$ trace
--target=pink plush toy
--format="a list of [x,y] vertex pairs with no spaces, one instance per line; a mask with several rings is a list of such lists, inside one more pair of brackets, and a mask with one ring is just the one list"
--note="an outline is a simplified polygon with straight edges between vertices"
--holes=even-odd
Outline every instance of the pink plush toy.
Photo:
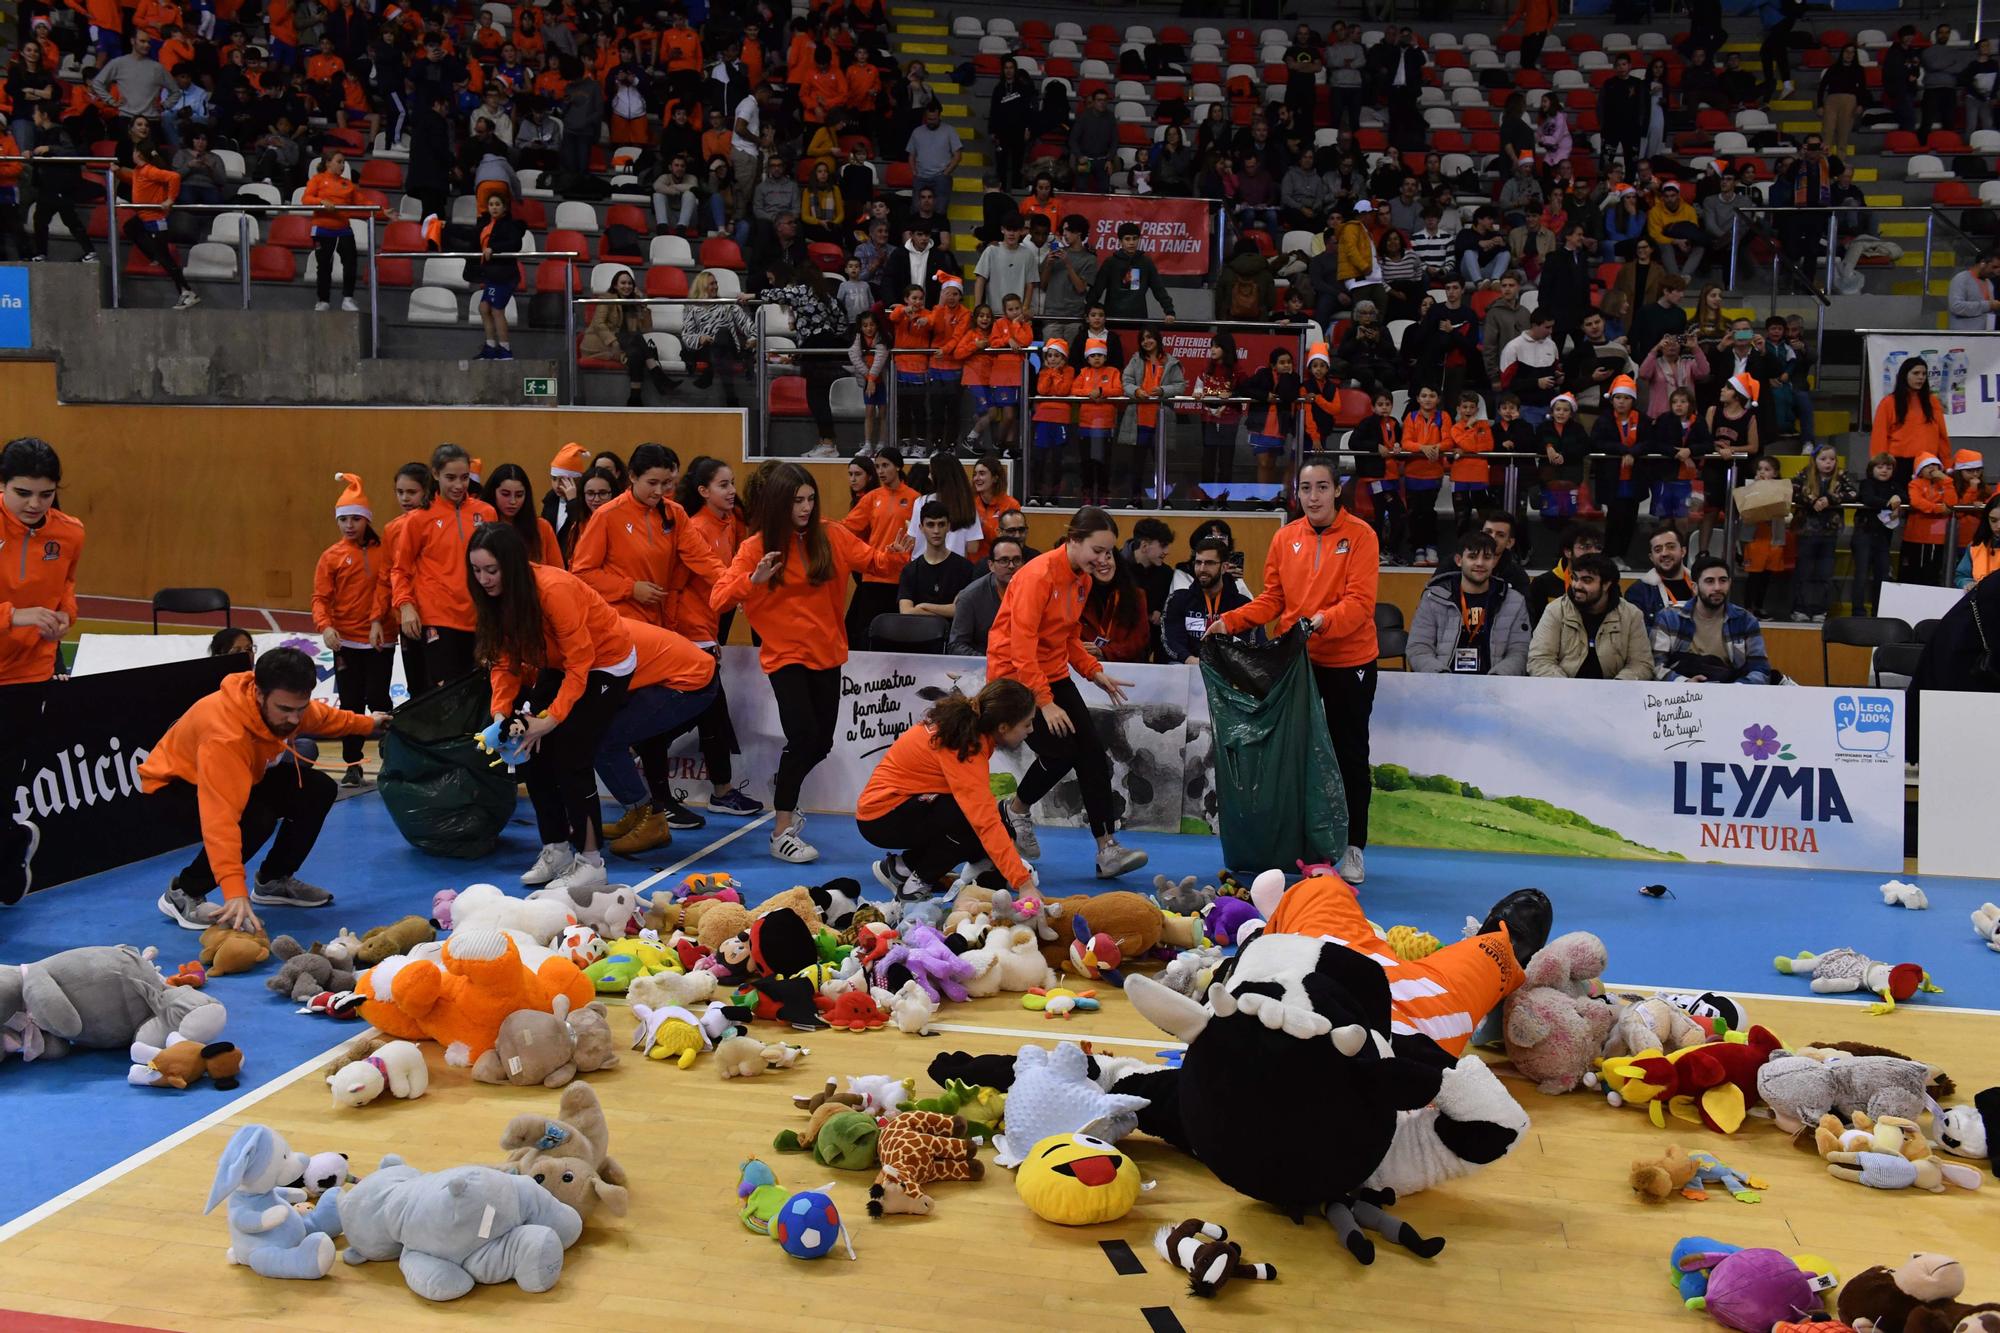
[[1589,932],[1574,932],[1554,938],[1528,962],[1523,985],[1506,1000],[1502,1011],[1502,1033],[1507,1054],[1518,1070],[1544,1094],[1557,1095],[1576,1089],[1599,1057],[1616,1016],[1613,1007],[1601,999],[1598,980],[1608,963],[1603,943]]
[[449,932],[452,928],[452,918],[451,907],[459,893],[454,889],[444,889],[435,893],[433,898],[431,918],[438,929]]

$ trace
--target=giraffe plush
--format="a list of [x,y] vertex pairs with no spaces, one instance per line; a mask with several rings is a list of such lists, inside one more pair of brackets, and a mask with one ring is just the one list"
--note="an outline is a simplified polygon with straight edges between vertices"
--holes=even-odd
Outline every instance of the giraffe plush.
[[870,1191],[869,1214],[878,1218],[887,1214],[929,1214],[934,1204],[922,1187],[933,1180],[977,1180],[983,1178],[985,1164],[975,1159],[976,1144],[966,1136],[968,1131],[965,1119],[935,1112],[908,1111],[884,1120],[876,1146],[881,1169]]

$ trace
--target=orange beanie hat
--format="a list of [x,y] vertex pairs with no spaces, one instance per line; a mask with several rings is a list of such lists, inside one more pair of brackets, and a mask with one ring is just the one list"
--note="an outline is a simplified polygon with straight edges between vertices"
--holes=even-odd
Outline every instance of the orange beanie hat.
[[362,482],[357,474],[336,472],[335,480],[344,483],[344,488],[336,504],[335,513],[337,517],[356,515],[372,521],[372,507],[362,489]]
[[588,464],[591,454],[579,444],[572,442],[564,445],[555,456],[550,465],[550,473],[552,477],[579,477]]

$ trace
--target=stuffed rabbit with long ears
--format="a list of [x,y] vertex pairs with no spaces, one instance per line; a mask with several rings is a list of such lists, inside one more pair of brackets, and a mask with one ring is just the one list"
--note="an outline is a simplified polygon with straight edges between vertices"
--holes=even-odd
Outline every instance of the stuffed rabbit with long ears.
[[284,1139],[267,1126],[249,1125],[238,1130],[222,1153],[204,1213],[210,1212],[227,1197],[230,1238],[227,1261],[250,1267],[262,1277],[310,1280],[326,1276],[335,1260],[334,1236],[342,1230],[338,1210],[341,1188],[329,1189],[309,1213],[301,1214],[292,1205],[306,1201],[305,1190],[280,1186],[280,1182],[295,1177],[307,1159],[290,1151]]

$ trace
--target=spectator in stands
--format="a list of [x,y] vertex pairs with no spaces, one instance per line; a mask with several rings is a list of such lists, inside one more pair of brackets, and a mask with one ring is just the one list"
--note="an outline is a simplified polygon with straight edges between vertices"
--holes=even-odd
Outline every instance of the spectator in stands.
[[1537,69],[1541,51],[1554,26],[1557,12],[1554,0],[1519,0],[1514,13],[1503,29],[1503,33],[1518,28],[1522,30],[1520,53],[1520,68],[1525,69]]
[[691,238],[698,234],[698,209],[701,193],[701,182],[690,173],[690,162],[685,154],[676,153],[672,156],[667,170],[654,180],[652,188],[652,208],[657,234],[673,234]]
[[1704,552],[1694,560],[1691,572],[1696,596],[1685,602],[1664,605],[1656,617],[1651,638],[1656,675],[1659,680],[1725,683],[1772,684],[1776,677],[1767,656],[1759,622],[1750,612],[1729,602],[1731,576],[1726,562]]
[[1678,390],[1686,390],[1692,401],[1701,383],[1708,378],[1709,367],[1698,340],[1683,334],[1663,334],[1638,367],[1638,382],[1642,390],[1641,410],[1649,420],[1668,412],[1671,395]]
[[1884,98],[1900,130],[1914,130],[1917,124],[1918,100],[1918,87],[1921,76],[1920,54],[1915,45],[1918,34],[1915,25],[1905,24],[1898,29],[1891,44],[1882,54],[1879,60]]
[[23,42],[15,58],[7,67],[5,85],[12,133],[23,153],[31,151],[36,143],[33,109],[42,104],[57,105],[59,100],[54,71],[45,64],[44,40],[49,29],[43,24],[40,37]]
[[1522,676],[1528,672],[1530,630],[1523,595],[1495,577],[1500,555],[1497,543],[1483,531],[1467,532],[1456,555],[1457,570],[1439,573],[1424,589],[1409,628],[1407,658],[1411,672]]
[[1612,76],[1598,92],[1598,114],[1607,162],[1614,154],[1621,155],[1628,170],[1635,169],[1647,131],[1650,110],[1647,84],[1633,72],[1631,58],[1622,52],[1612,58]]
[[1604,530],[1596,525],[1573,521],[1563,530],[1559,543],[1559,559],[1551,569],[1531,579],[1527,595],[1527,603],[1531,621],[1538,625],[1547,606],[1564,595],[1571,585],[1571,572],[1579,558],[1587,555],[1602,554],[1604,546]]
[[1374,302],[1362,301],[1356,304],[1347,332],[1334,352],[1331,369],[1337,378],[1369,392],[1394,390],[1409,381],[1408,363],[1385,328]]
[[1301,153],[1281,178],[1279,190],[1279,221],[1286,228],[1312,230],[1319,226],[1333,200],[1332,191],[1315,169],[1313,152],[1309,149]]
[[164,270],[174,284],[178,295],[176,309],[186,310],[200,301],[187,280],[165,236],[167,211],[179,191],[180,178],[166,166],[165,147],[149,141],[136,146],[134,167],[117,173],[127,182],[135,211],[125,223],[124,235],[136,250]]
[[1503,182],[1497,200],[1503,223],[1509,227],[1520,227],[1542,209],[1545,197],[1541,182],[1536,174],[1536,159],[1533,151],[1524,151],[1517,156],[1512,174]]
[[[732,121],[731,161],[737,194],[737,209],[739,216],[748,217],[752,212],[752,194],[759,184],[759,165],[762,155],[762,138],[765,117],[773,100],[772,90],[760,83],[754,83],[750,93],[735,105]],[[566,134],[574,129],[566,123]]]
[[860,264],[859,279],[867,284],[873,293],[873,303],[885,303],[892,289],[890,284],[891,260],[897,247],[891,244],[889,222],[878,219],[869,222],[865,239],[853,249],[853,259]]
[[[1372,201],[1364,197],[1343,205],[1336,205],[1335,213],[1345,218],[1338,226],[1333,247],[1337,257],[1336,282],[1333,291],[1334,301],[1340,308],[1364,299],[1373,301],[1383,296],[1371,225],[1374,208]],[[1327,317],[1321,320],[1323,327],[1329,322],[1333,312],[1329,311]]]
[[1474,215],[1473,225],[1459,233],[1455,243],[1459,262],[1459,273],[1466,282],[1482,290],[1495,287],[1512,264],[1507,238],[1500,232],[1500,210],[1491,206],[1481,206]]
[[[484,214],[486,219],[479,232],[480,265],[477,277],[482,284],[479,307],[485,338],[479,360],[512,360],[508,311],[522,277],[518,260],[511,258],[523,248],[527,234],[525,225],[512,214],[511,197],[497,192],[486,196]],[[352,302],[344,300],[343,307],[351,310]],[[352,280],[353,264],[347,269]]]
[[924,111],[921,125],[910,133],[907,146],[916,193],[929,188],[934,194],[941,212],[948,208],[953,186],[953,177],[963,158],[963,139],[956,128],[943,123],[941,106],[934,102]]
[[1155,485],[1162,404],[1185,395],[1186,382],[1179,358],[1168,354],[1158,328],[1147,327],[1140,330],[1134,355],[1122,366],[1123,396],[1138,404],[1132,418],[1134,433],[1130,495],[1136,508]]
[[[132,118],[157,116],[164,97],[172,89],[172,81],[165,67],[151,56],[136,52],[120,55],[104,64],[90,81],[90,90],[100,101],[114,106],[121,120],[120,129],[127,128]],[[114,101],[110,90],[114,84],[118,91]]]
[[[748,311],[740,304],[690,304],[684,308],[681,336],[685,362],[694,373],[692,381],[696,388],[707,389],[719,374],[727,406],[738,406],[736,374],[755,345],[755,330]],[[714,302],[718,296],[718,284],[713,272],[703,271],[690,284],[689,297],[692,302]]]
[[39,683],[52,679],[59,666],[61,640],[75,624],[78,613],[75,588],[76,571],[85,539],[84,524],[58,507],[57,495],[61,482],[61,463],[56,451],[43,440],[26,435],[0,446],[0,539],[25,556],[31,544],[38,554],[34,560],[0,561],[0,604],[9,611],[0,640],[0,686]]
[[1926,137],[1934,126],[1949,129],[1956,125],[1958,89],[1965,66],[1969,63],[1965,51],[1951,47],[1952,29],[1948,23],[1940,23],[1934,32],[1931,43],[1923,49],[1919,57],[1922,93],[1921,110],[1917,131],[1920,138]]
[[1068,142],[1068,152],[1079,190],[1104,194],[1109,188],[1109,175],[1117,141],[1117,128],[1111,109],[1109,92],[1101,87],[1094,91],[1070,128]]
[[1358,40],[1359,33],[1344,22],[1335,21],[1330,29],[1324,54],[1327,81],[1331,91],[1331,118],[1327,126],[1350,135],[1359,133],[1361,111],[1364,103],[1363,80],[1365,54]]
[[736,227],[736,240],[746,251],[767,249],[771,246],[780,218],[788,216],[796,220],[801,206],[801,189],[783,157],[774,154],[766,164],[764,174],[750,191],[748,208]]
[[997,521],[998,535],[1013,538],[1022,544],[1024,561],[1033,559],[1042,553],[1028,543],[1028,518],[1024,510],[1018,508],[1002,512]]
[[1171,323],[1175,316],[1171,294],[1166,287],[1152,258],[1140,251],[1141,227],[1135,222],[1127,221],[1120,224],[1117,231],[1119,249],[1102,264],[1088,298],[1092,302],[1103,302],[1108,319],[1137,321],[1151,318],[1146,299],[1149,292],[1159,303],[1164,321]]
[[820,440],[807,456],[830,459],[838,457],[830,400],[832,384],[840,377],[841,358],[833,353],[844,353],[848,347],[848,328],[842,309],[829,290],[824,273],[817,266],[802,260],[785,269],[774,264],[771,270],[772,280],[753,297],[738,298],[746,308],[759,302],[778,305],[788,314],[794,341],[801,352],[816,353],[797,358],[805,380],[807,404]]
[[1686,277],[1668,271],[1661,279],[1658,299],[1638,308],[1632,319],[1627,344],[1632,349],[1653,349],[1666,336],[1679,336],[1685,333],[1688,321],[1686,313],[1681,303],[1686,289]]
[[[358,308],[353,299],[360,267],[352,222],[365,219],[365,214],[340,210],[365,206],[362,190],[348,177],[344,150],[329,145],[322,159],[322,169],[306,186],[300,202],[323,209],[312,217],[316,273],[316,310],[325,311],[330,308],[333,267],[337,256],[342,272],[342,311],[355,312]],[[395,219],[386,209],[377,209],[377,216],[385,222]]]
[[1656,527],[1648,538],[1649,569],[1632,586],[1626,595],[1630,603],[1640,610],[1649,636],[1663,607],[1688,602],[1695,594],[1695,584],[1684,562],[1686,550],[1681,534],[1669,521]]
[[187,135],[185,145],[174,154],[173,169],[182,179],[179,201],[191,205],[212,205],[221,203],[227,182],[227,169],[221,159],[211,150],[208,131],[205,126],[195,125]]
[[[1853,133],[1859,110],[1870,102],[1865,68],[1860,62],[1858,48],[1851,42],[1843,46],[1834,64],[1828,67],[1819,82],[1815,98],[1820,110],[1823,137],[1835,153],[1845,158],[1854,155]],[[1886,52],[1883,67],[1886,92],[1888,68]]]
[[210,119],[211,109],[208,91],[194,81],[195,69],[191,62],[184,61],[171,69],[172,83],[162,102],[160,125],[162,136],[168,143],[177,147],[184,142],[196,126],[205,124]]
[[[546,101],[538,97],[526,96],[518,100],[522,118],[514,130],[512,141],[516,165],[524,169],[530,168],[552,174],[560,163],[560,147],[563,136],[562,121],[552,114]],[[694,154],[683,152],[690,164],[699,159]]]
[[949,247],[951,227],[947,209],[940,201],[937,192],[926,184],[913,191],[914,204],[904,222],[906,229],[922,222],[927,225],[942,247]]
[[[679,382],[667,375],[647,335],[654,329],[651,308],[643,304],[623,305],[607,302],[596,304],[581,339],[580,354],[583,358],[623,360],[628,375],[628,407],[643,406],[643,384],[649,374],[657,390],[664,396],[678,387]],[[613,276],[607,295],[617,300],[635,300],[639,295],[632,272],[622,269]]]
[[290,115],[281,112],[277,115],[268,131],[251,141],[248,151],[252,155],[248,174],[251,178],[288,187],[300,180],[305,159],[303,147],[295,132],[296,124]]
[[1574,343],[1564,363],[1564,385],[1580,407],[1597,408],[1602,404],[1602,390],[1618,376],[1632,372],[1627,345],[1623,340],[1609,338],[1605,317],[1595,310],[1584,317],[1580,336]]
[[1241,156],[1234,195],[1229,201],[1235,205],[1234,214],[1238,226],[1244,229],[1276,230],[1278,222],[1279,184],[1269,169],[1272,159],[1264,154],[1252,152]]
[[991,94],[987,132],[995,147],[994,180],[1001,191],[1020,189],[1021,168],[1027,148],[1038,101],[1034,84],[1019,68],[1014,57],[1002,58],[999,77]]
[[[1495,360],[1498,384],[1517,396],[1524,414],[1543,415],[1555,395],[1563,390],[1566,372],[1558,360],[1557,344],[1554,338],[1554,316],[1540,308],[1524,317],[1522,331],[1505,342]],[[1494,337],[1489,311],[1488,338]]]
[[1039,275],[1040,255],[1024,241],[1025,223],[1019,213],[1011,213],[1001,220],[1001,242],[988,246],[981,252],[975,270],[973,305],[988,304],[998,311],[1009,296],[1020,299],[1024,307],[1031,309]]
[[960,594],[980,577],[973,563],[947,546],[946,541],[952,530],[953,520],[941,499],[925,500],[916,517],[924,540],[915,558],[903,567],[897,586],[898,609],[902,615],[930,616],[950,622],[955,618],[955,603]]
[[887,283],[890,293],[903,293],[913,286],[924,287],[927,300],[935,300],[938,292],[937,271],[955,272],[956,260],[934,242],[934,233],[930,223],[912,219],[903,244],[891,255]]
[[1692,204],[1683,200],[1681,186],[1672,180],[1661,185],[1660,195],[1647,214],[1647,236],[1653,241],[1661,261],[1670,273],[1688,276],[1700,273],[1706,259],[1705,236],[1701,221]]
[[1092,584],[1084,604],[1077,634],[1085,650],[1100,662],[1143,663],[1151,660],[1153,626],[1146,597],[1135,579],[1132,561],[1121,552],[1114,551],[1108,578],[1101,569],[1092,571]]
[[1441,282],[1447,275],[1457,272],[1455,233],[1442,229],[1442,210],[1434,203],[1426,203],[1421,210],[1421,224],[1410,236],[1411,248],[1425,266],[1427,280],[1434,284]]
[[1028,557],[1022,539],[1002,533],[989,541],[984,573],[963,588],[954,601],[947,651],[953,655],[983,656],[987,653],[988,638],[1006,588]]
[[1959,272],[1951,279],[1947,293],[1948,327],[1956,331],[1991,331],[1996,327],[1995,312],[2000,310],[2000,294],[1995,291],[1995,279],[2000,276],[2000,249],[1994,249],[1977,258],[1968,269]]
[[1905,487],[1909,513],[1905,527],[1898,572],[1902,582],[1934,586],[1944,583],[1943,545],[1949,525],[1955,521],[1949,513],[1958,493],[1940,457],[1927,454],[1915,460],[1914,475]]
[[418,100],[408,119],[410,154],[404,187],[406,195],[417,199],[425,214],[443,219],[448,209],[453,178],[457,170],[451,128],[446,112],[450,98],[449,89],[413,94]]
[[1517,555],[1517,534],[1520,521],[1515,515],[1496,507],[1483,515],[1479,530],[1495,542],[1496,561],[1492,577],[1522,595],[1524,610],[1531,577]]
[[1536,623],[1529,649],[1528,674],[1537,677],[1564,677],[1574,679],[1653,680],[1654,658],[1642,615],[1637,608],[1620,597],[1618,569],[1608,556],[1594,552],[1577,555],[1569,573],[1567,593]]
[[[1811,466],[1794,478],[1793,525],[1798,534],[1797,569],[1791,619],[1798,622],[1822,623],[1832,603],[1835,555],[1841,530],[1847,525],[1844,505],[1858,501],[1858,484],[1842,467],[1838,449],[1826,444],[1815,452]],[[1861,556],[1857,552],[1856,563],[1858,571]]]
[[[1519,269],[1509,269],[1498,282],[1498,297],[1488,305],[1483,324],[1482,345],[1489,382],[1502,383],[1500,361],[1501,353],[1512,340],[1526,331],[1529,324],[1529,312],[1521,304],[1520,293],[1526,277]],[[1554,363],[1554,346],[1550,347],[1548,361]]]
[[1250,600],[1238,585],[1238,580],[1228,575],[1224,564],[1230,551],[1227,539],[1206,536],[1195,543],[1191,552],[1192,582],[1167,594],[1161,617],[1163,661],[1195,665],[1199,658],[1200,643],[1210,627],[1224,615],[1248,604]]

